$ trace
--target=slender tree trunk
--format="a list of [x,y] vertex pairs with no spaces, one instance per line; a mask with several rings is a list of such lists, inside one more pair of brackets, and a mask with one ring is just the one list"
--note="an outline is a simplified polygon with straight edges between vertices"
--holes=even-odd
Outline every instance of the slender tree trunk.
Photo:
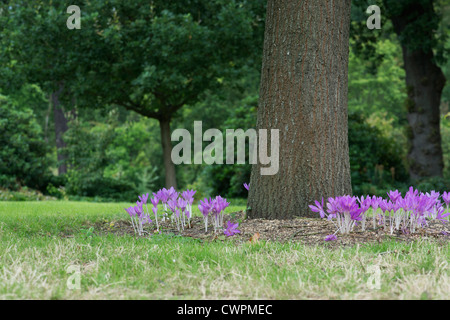
[[63,90],[63,86],[61,84],[58,90],[53,92],[51,95],[51,101],[53,106],[54,116],[55,133],[56,141],[57,152],[58,168],[58,174],[61,175],[67,173],[67,165],[65,161],[66,157],[62,149],[66,147],[66,144],[63,139],[63,135],[68,129],[68,122],[66,117],[64,113],[64,110],[61,106],[60,100],[60,96]]
[[46,114],[45,118],[44,131],[45,141],[48,145],[49,139],[48,134],[49,121],[53,106],[52,105],[52,100],[51,95],[50,95],[48,108]]
[[[409,124],[409,137],[410,147],[408,157],[410,178],[414,180],[425,177],[442,176],[443,170],[443,154],[441,145],[440,124],[440,103],[442,93],[446,80],[442,70],[435,64],[433,52],[431,48],[424,49],[424,47],[413,49],[408,44],[402,43],[402,47],[407,89],[407,117]],[[396,35],[401,36],[405,29],[415,21],[411,17],[415,15],[417,19],[424,16],[430,17],[434,16],[433,1],[429,1],[418,1],[405,6],[399,15],[391,17]],[[427,30],[425,26],[419,25],[416,35],[432,41],[434,30]]]
[[170,118],[168,119],[159,119],[161,135],[161,140],[163,151],[163,158],[165,170],[165,182],[166,188],[174,187],[176,190],[177,186],[176,177],[175,166],[171,158],[172,147],[170,125]]
[[261,164],[253,165],[247,211],[249,218],[270,218],[282,219],[297,216],[306,216],[317,217],[308,207],[314,200],[351,193],[350,166],[349,161],[347,103],[348,77],[349,33],[351,0],[346,0],[268,0],[260,96],[257,125],[257,129],[279,129],[280,142],[279,157],[279,172],[273,176],[260,174]]

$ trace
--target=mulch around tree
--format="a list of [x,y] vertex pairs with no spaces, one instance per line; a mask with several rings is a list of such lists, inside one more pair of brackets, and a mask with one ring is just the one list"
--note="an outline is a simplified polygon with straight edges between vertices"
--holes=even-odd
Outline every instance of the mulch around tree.
[[[362,231],[359,225],[354,227],[354,231],[348,234],[336,234],[337,240],[328,242],[324,241],[326,235],[334,234],[337,228],[332,222],[325,219],[303,218],[296,218],[289,220],[244,219],[244,211],[226,214],[223,221],[239,222],[240,233],[230,237],[225,237],[223,232],[214,233],[213,225],[208,225],[208,232],[205,233],[203,218],[195,216],[191,221],[191,226],[180,233],[168,219],[160,224],[160,230],[163,234],[178,235],[206,241],[226,241],[231,240],[241,242],[271,241],[276,242],[299,242],[309,245],[345,246],[349,246],[359,243],[380,243],[387,240],[409,242],[422,239],[435,239],[443,243],[450,240],[450,223],[444,223],[437,221],[429,221],[429,226],[425,228],[420,228],[413,234],[396,231],[391,235],[388,225],[385,231],[383,226],[377,225],[374,229],[372,220],[368,219],[366,223],[366,230]],[[120,235],[126,234],[135,235],[130,219],[115,221],[107,221],[95,224],[95,228],[100,234],[109,233]],[[147,236],[155,233],[154,223],[150,227],[146,226],[144,230]]]

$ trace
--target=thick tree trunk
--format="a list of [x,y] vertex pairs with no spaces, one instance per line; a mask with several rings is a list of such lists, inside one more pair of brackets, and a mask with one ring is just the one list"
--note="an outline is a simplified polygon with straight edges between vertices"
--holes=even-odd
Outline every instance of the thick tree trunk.
[[317,217],[308,207],[314,200],[351,193],[350,166],[349,162],[347,96],[348,82],[349,33],[351,0],[316,0],[312,1],[282,0],[268,0],[262,72],[257,125],[257,129],[279,129],[280,141],[279,160],[279,172],[273,176],[260,174],[261,164],[253,165],[247,211],[249,218],[270,218],[282,219],[297,216]]
[[445,78],[441,70],[432,61],[432,53],[426,54],[421,52],[412,53],[407,49],[403,47],[406,73],[406,80],[408,91],[408,114],[407,116],[410,128],[409,135],[410,147],[408,157],[410,177],[414,180],[425,177],[442,176],[443,172],[443,155],[441,143],[440,124],[440,103],[442,91],[445,84]]
[[[441,96],[446,80],[442,71],[434,62],[434,56],[431,48],[412,49],[406,44],[402,43],[402,47],[408,97],[407,104],[407,116],[409,124],[409,138],[410,146],[408,157],[410,177],[414,180],[425,177],[442,176],[443,170],[443,156],[441,144],[440,125],[440,106]],[[424,15],[429,16],[434,16],[433,1],[419,1],[405,7],[398,16],[391,17],[396,35],[401,36],[407,26],[414,22],[411,17],[413,12],[418,18]],[[430,42],[433,37],[433,30],[427,30],[425,26],[416,32]]]
[[163,151],[163,158],[165,170],[165,182],[166,188],[174,187],[175,189],[177,188],[176,177],[175,166],[171,159],[172,147],[170,125],[170,119],[159,119],[161,135],[161,140]]
[[63,90],[63,86],[61,84],[59,89],[51,94],[51,101],[53,106],[54,118],[55,133],[56,141],[57,152],[58,168],[58,174],[61,175],[67,173],[67,165],[65,161],[66,157],[62,149],[66,147],[66,144],[63,139],[63,135],[68,129],[68,122],[66,117],[64,113],[64,110],[61,106],[60,100],[60,96]]

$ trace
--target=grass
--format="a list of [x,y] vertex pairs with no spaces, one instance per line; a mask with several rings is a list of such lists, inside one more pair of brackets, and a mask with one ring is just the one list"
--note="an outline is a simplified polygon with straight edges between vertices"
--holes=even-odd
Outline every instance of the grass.
[[[385,242],[374,245],[363,245],[334,249],[323,246],[310,247],[297,243],[276,243],[272,242],[242,243],[229,239],[225,241],[204,241],[168,235],[156,235],[144,238],[136,238],[131,236],[97,235],[94,229],[88,230],[87,226],[99,221],[125,219],[126,214],[123,208],[130,205],[125,203],[53,202],[0,202],[0,299],[447,299],[450,291],[450,250],[449,245],[426,240],[410,243]],[[79,273],[71,271],[70,265],[80,272],[80,289],[70,289],[67,284]],[[377,275],[379,269],[380,289],[373,288],[371,279]],[[232,207],[229,212],[243,209],[243,207]]]

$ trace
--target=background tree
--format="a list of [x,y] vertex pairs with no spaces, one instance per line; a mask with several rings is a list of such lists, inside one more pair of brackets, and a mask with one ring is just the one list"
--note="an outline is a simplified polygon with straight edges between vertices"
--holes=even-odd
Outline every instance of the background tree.
[[61,105],[75,101],[81,107],[106,107],[112,105],[119,105],[159,121],[167,187],[176,185],[175,167],[171,160],[170,124],[177,111],[186,104],[193,104],[197,102],[201,93],[219,88],[225,78],[235,75],[253,56],[253,45],[263,22],[257,13],[263,8],[262,1],[251,2],[243,1],[180,1],[175,4],[164,1],[135,1],[131,2],[117,1],[82,1],[79,5],[82,9],[82,26],[80,30],[66,29],[67,9],[64,3],[55,4],[51,1],[39,1],[31,3],[13,0],[4,5],[6,37],[9,41],[9,60],[16,61],[29,82],[38,83],[48,92],[55,111],[56,144],[59,148],[65,146],[61,133],[66,131],[68,126]]
[[68,128],[68,114],[72,108],[72,96],[70,92],[70,81],[75,73],[77,58],[71,55],[70,48],[73,42],[78,41],[70,31],[65,27],[68,16],[66,12],[67,6],[63,3],[52,3],[48,1],[32,1],[10,0],[1,4],[0,26],[2,35],[3,52],[2,57],[10,63],[9,70],[13,75],[9,75],[8,80],[15,78],[9,86],[11,91],[20,90],[24,82],[36,84],[45,92],[52,107],[53,113],[55,135],[55,141],[57,149],[58,167],[59,174],[65,174],[67,170],[63,149],[66,145],[63,136]]
[[248,217],[253,218],[290,218],[294,216],[312,216],[307,206],[317,199],[351,193],[349,155],[347,131],[347,107],[349,34],[351,5],[351,1],[340,1],[332,3],[328,1],[300,2],[291,0],[269,0],[267,5],[266,24],[257,129],[280,129],[280,161],[278,174],[271,176],[261,176],[260,171],[261,165],[253,165],[248,203]]
[[0,145],[2,146],[0,152],[0,186],[14,190],[20,187],[27,186],[41,191],[45,189],[51,177],[49,169],[51,161],[47,155],[48,148],[41,136],[41,128],[36,120],[32,110],[28,108],[18,106],[16,102],[6,96],[0,95]]
[[[390,33],[395,33],[401,45],[403,56],[403,63],[406,74],[405,80],[407,96],[406,101],[406,108],[408,124],[408,140],[409,144],[408,159],[409,174],[412,180],[434,176],[441,177],[443,173],[443,158],[440,129],[440,106],[441,98],[446,79],[439,65],[444,63],[446,51],[445,46],[448,35],[448,24],[441,18],[445,7],[445,2],[437,0],[383,0],[376,3],[381,7],[384,19],[381,31],[373,30],[368,30],[363,19],[356,19],[353,25],[356,52],[365,56],[373,56],[374,43]],[[370,4],[374,4],[373,1],[359,2],[355,8],[360,12]],[[361,18],[361,13],[354,18]],[[383,58],[378,56],[377,61]],[[392,108],[400,108],[393,105]],[[386,23],[388,18],[390,23]]]
[[77,93],[77,102],[81,105],[93,106],[93,101],[100,105],[119,105],[145,116],[159,121],[165,171],[166,187],[177,186],[174,164],[171,159],[172,149],[170,123],[180,109],[187,104],[196,104],[203,92],[220,88],[223,79],[237,73],[253,55],[252,49],[262,21],[258,17],[258,8],[246,1],[227,1],[218,0],[209,2],[201,1],[186,1],[182,7],[181,2],[170,4],[166,1],[136,1],[132,2],[114,1],[90,1],[83,10],[83,29],[88,30],[75,50],[92,53],[84,63],[80,63],[77,73],[84,81],[80,81],[75,89]]

